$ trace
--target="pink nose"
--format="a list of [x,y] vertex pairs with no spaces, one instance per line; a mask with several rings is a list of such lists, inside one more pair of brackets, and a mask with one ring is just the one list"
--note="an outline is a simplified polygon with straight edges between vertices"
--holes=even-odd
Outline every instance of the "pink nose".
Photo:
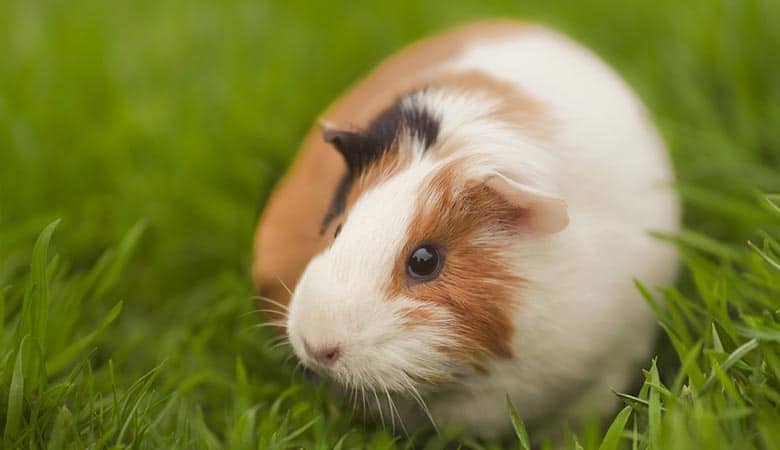
[[304,347],[307,354],[318,363],[327,366],[331,366],[341,357],[341,351],[339,345],[334,345],[315,348],[311,346],[304,339]]

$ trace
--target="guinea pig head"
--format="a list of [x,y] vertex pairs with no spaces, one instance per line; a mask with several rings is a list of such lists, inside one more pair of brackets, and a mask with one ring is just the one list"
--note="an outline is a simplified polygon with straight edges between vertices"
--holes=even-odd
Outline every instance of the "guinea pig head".
[[439,124],[435,116],[401,103],[366,130],[360,132],[325,130],[325,138],[344,155],[348,171],[334,199],[332,209],[323,225],[323,250],[310,261],[295,289],[290,305],[287,331],[294,351],[305,365],[324,373],[347,387],[367,387],[398,392],[413,391],[415,385],[446,382],[475,371],[484,371],[487,359],[513,357],[513,317],[524,280],[516,268],[513,242],[559,231],[569,223],[564,201],[537,188],[476,153],[443,152]]

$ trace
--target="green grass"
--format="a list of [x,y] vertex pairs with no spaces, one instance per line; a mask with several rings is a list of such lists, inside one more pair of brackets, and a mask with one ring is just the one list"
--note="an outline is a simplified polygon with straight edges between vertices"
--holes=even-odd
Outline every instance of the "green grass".
[[[464,448],[499,448],[503,443],[476,442],[452,429],[404,440],[350,415],[350,406],[296,374],[285,350],[272,348],[268,331],[256,328],[249,273],[251,232],[267,193],[292,158],[299,139],[325,105],[384,56],[419,37],[452,24],[489,16],[525,17],[554,25],[591,47],[616,67],[641,94],[670,146],[685,207],[686,232],[669,243],[681,247],[686,269],[675,287],[641,286],[652,305],[665,300],[668,308],[657,312],[666,336],[637,378],[640,390],[621,394],[626,406],[610,424],[589,423],[566,439],[570,448],[599,449],[629,448],[678,449],[780,448],[780,210],[761,194],[780,191],[780,4],[776,0],[597,2],[399,1],[368,6],[343,0],[274,2],[146,0],[132,2],[9,0],[0,2],[0,437],[0,448],[168,448],[443,448],[449,438],[461,440]],[[525,437],[502,445],[527,448]],[[512,416],[522,437],[521,410]]]

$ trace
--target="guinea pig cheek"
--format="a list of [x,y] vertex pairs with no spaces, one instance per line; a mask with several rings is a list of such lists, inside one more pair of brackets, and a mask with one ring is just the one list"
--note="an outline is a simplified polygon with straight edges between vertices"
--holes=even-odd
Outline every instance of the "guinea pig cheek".
[[[427,186],[429,194],[426,198],[435,198],[436,202],[421,202],[409,227],[406,244],[399,253],[387,291],[389,298],[404,298],[418,306],[405,315],[405,328],[426,327],[447,338],[433,341],[440,356],[453,364],[467,365],[481,372],[487,371],[486,360],[492,358],[508,358],[513,356],[512,339],[514,335],[513,317],[519,288],[523,281],[510,266],[508,252],[516,235],[516,229],[507,225],[508,218],[518,213],[484,185],[476,184],[457,189],[453,174],[445,168],[431,179]],[[418,282],[409,279],[406,269],[408,255],[421,242],[436,242],[447,255],[438,277],[430,281]]]

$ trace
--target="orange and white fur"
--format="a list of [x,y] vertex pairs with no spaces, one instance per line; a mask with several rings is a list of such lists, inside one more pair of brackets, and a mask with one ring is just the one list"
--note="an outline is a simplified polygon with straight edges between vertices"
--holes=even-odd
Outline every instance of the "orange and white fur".
[[[592,53],[563,36],[540,26],[503,21],[476,23],[423,41],[391,58],[326,111],[305,142],[295,164],[270,199],[257,231],[254,279],[271,306],[289,302],[285,327],[293,349],[303,364],[331,377],[347,391],[375,403],[409,428],[428,415],[438,425],[457,423],[482,436],[497,436],[510,430],[505,404],[507,393],[531,427],[577,416],[584,406],[606,412],[617,404],[610,388],[622,391],[649,359],[656,320],[635,287],[634,279],[653,287],[672,283],[677,266],[674,248],[649,236],[652,231],[676,233],[680,216],[668,154],[640,101],[619,76]],[[280,285],[295,286],[290,297]],[[390,412],[386,397],[398,404]]]

